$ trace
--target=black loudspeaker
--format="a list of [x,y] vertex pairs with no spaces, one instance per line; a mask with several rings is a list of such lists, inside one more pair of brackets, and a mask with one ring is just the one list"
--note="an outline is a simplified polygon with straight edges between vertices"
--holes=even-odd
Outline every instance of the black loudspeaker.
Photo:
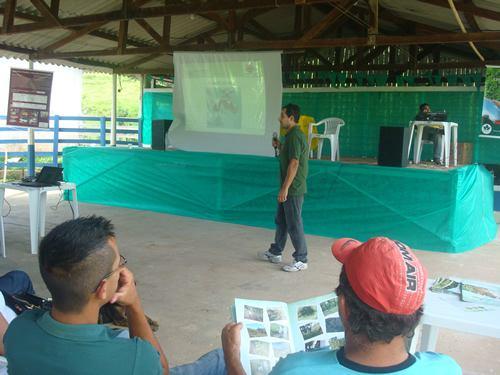
[[411,127],[390,127],[384,126],[380,128],[380,135],[378,155],[378,165],[385,166],[389,166],[406,167],[408,164],[408,155]]
[[152,142],[151,146],[153,150],[166,150],[166,142],[165,144],[166,135],[172,123],[172,120],[152,120]]

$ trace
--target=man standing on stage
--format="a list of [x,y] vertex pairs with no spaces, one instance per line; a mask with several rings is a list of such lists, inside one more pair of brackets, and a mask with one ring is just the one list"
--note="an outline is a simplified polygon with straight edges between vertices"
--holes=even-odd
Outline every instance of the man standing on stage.
[[307,247],[304,234],[302,216],[301,217],[304,195],[307,191],[308,157],[308,144],[305,136],[297,125],[300,115],[300,108],[294,104],[288,104],[282,108],[279,120],[281,126],[286,132],[284,143],[279,145],[279,141],[273,140],[273,144],[278,142],[279,150],[281,185],[278,197],[278,206],[275,221],[276,225],[275,240],[271,245],[269,250],[258,254],[260,259],[275,263],[281,262],[284,248],[289,234],[295,250],[293,254],[294,261],[290,265],[285,265],[282,269],[287,272],[307,270]]

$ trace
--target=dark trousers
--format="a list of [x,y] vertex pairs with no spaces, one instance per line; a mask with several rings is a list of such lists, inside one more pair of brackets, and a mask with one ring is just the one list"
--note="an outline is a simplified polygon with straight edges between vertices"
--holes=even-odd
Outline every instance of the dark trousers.
[[275,219],[276,227],[275,238],[275,242],[271,244],[269,251],[275,255],[281,255],[285,247],[287,239],[287,235],[289,235],[293,244],[295,251],[292,255],[295,260],[307,263],[307,247],[304,233],[302,217],[301,215],[304,196],[300,195],[301,196],[288,196],[286,201],[282,203],[278,203],[277,211]]
[[34,295],[35,293],[32,283],[29,277],[26,273],[22,271],[16,270],[17,271],[12,271],[0,277],[0,290],[6,293],[11,295],[28,293]]

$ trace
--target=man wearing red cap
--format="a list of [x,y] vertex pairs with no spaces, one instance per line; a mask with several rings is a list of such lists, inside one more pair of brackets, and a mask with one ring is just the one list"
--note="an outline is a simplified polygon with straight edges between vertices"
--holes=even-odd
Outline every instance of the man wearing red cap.
[[[405,244],[383,237],[371,238],[364,243],[351,239],[341,239],[332,244],[332,253],[343,265],[337,290],[339,314],[345,329],[345,346],[337,351],[324,350],[294,353],[279,361],[272,371],[271,375],[303,375],[380,373],[404,375],[417,374],[462,374],[461,369],[453,359],[445,355],[429,352],[409,354],[406,348],[407,338],[411,337],[423,313],[423,304],[427,279],[426,271],[413,252]],[[240,324],[226,328],[226,336],[239,337]],[[234,357],[228,347],[226,337],[226,362]],[[229,371],[229,375],[238,375],[242,372]]]

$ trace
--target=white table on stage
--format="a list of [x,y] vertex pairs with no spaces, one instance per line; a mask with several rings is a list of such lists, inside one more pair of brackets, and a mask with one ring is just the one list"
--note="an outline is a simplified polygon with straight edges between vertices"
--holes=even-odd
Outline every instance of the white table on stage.
[[425,127],[436,127],[443,128],[444,132],[444,161],[447,168],[449,167],[449,160],[451,144],[451,140],[453,140],[453,165],[457,167],[457,153],[458,131],[458,124],[453,122],[427,121],[410,121],[410,125],[411,129],[409,146],[408,149],[408,157],[409,155],[415,126],[417,129],[417,134],[415,135],[414,146],[414,164],[419,164],[421,155],[420,151],[422,140],[423,131]]
[[62,182],[59,186],[37,187],[23,186],[16,183],[0,183],[0,244],[2,256],[6,258],[5,235],[3,216],[4,198],[6,189],[10,189],[27,192],[29,196],[29,213],[30,231],[31,253],[37,255],[40,237],[45,236],[45,224],[47,192],[52,191],[71,191],[72,195],[72,200],[70,204],[73,209],[74,218],[79,217],[78,201],[77,199],[76,184],[67,182]]
[[[424,312],[421,323],[421,338],[420,351],[435,351],[439,331],[439,327],[457,331],[500,339],[500,307],[490,305],[466,302],[460,301],[460,297],[455,294],[433,293],[428,288],[433,284],[434,280],[429,279],[427,286],[426,295],[424,303]],[[476,311],[475,307],[480,306],[484,307],[485,311]],[[481,284],[488,285],[498,288],[500,286],[481,282]],[[461,280],[453,277],[454,280]]]

